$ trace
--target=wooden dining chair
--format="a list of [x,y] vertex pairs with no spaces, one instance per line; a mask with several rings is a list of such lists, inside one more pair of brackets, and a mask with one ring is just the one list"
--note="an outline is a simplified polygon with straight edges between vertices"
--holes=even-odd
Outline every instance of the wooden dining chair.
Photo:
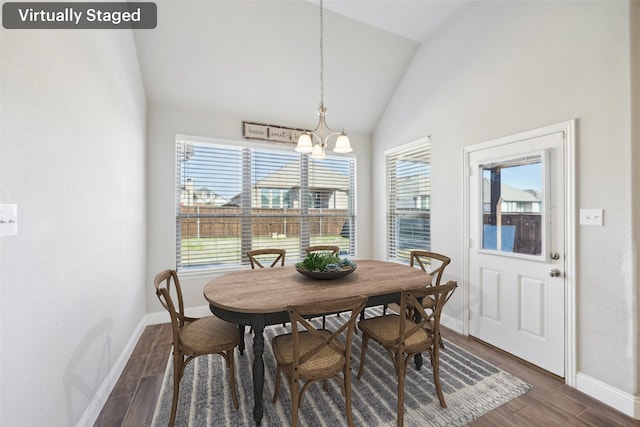
[[[259,268],[265,268],[262,263],[268,264],[268,262],[272,262],[268,267],[274,267],[280,262],[280,266],[284,266],[286,253],[286,249],[272,248],[267,248],[265,249],[260,249],[252,250],[247,253],[252,269]],[[244,335],[244,327],[241,327],[241,334]],[[250,333],[253,332],[253,327],[250,328]]]
[[252,269],[259,268],[264,268],[264,265],[262,263],[268,264],[268,262],[272,262],[268,267],[275,267],[279,262],[281,266],[284,266],[285,261],[286,249],[270,248],[266,249],[260,249],[252,250],[247,253]]
[[[237,326],[214,316],[199,318],[185,317],[183,299],[179,279],[176,270],[165,270],[155,275],[154,284],[158,298],[163,306],[170,314],[173,338],[173,395],[169,426],[173,426],[175,422],[181,379],[184,373],[185,366],[196,357],[211,354],[220,354],[225,360],[230,373],[229,377],[233,406],[237,411],[238,405],[235,383],[234,366],[234,349],[240,344],[240,338]],[[172,292],[176,297],[178,305],[176,306],[172,297]]]
[[[423,352],[428,352],[433,370],[434,383],[440,404],[443,408],[447,407],[441,387],[439,375],[439,360],[440,320],[442,309],[453,293],[458,284],[452,280],[445,285],[428,287],[402,291],[399,314],[390,314],[361,320],[358,324],[358,328],[362,333],[362,344],[360,365],[357,378],[362,378],[368,341],[372,340],[380,344],[392,358],[394,369],[398,379],[397,392],[397,426],[403,426],[404,398],[404,384],[408,363],[414,355]],[[434,310],[425,310],[421,302],[423,298],[433,298],[435,302]],[[413,311],[416,316],[405,316],[408,310]]]
[[317,245],[315,246],[310,246],[305,249],[305,251],[307,255],[311,253],[318,252],[330,252],[334,255],[339,255],[340,249],[338,246],[330,245]]
[[[419,267],[424,272],[431,276],[430,286],[436,286],[440,285],[444,271],[451,261],[450,257],[434,252],[422,250],[412,250],[410,253],[410,267],[415,268]],[[433,309],[434,303],[433,298],[428,297],[423,300],[423,306],[429,309]],[[386,304],[383,308],[383,314],[386,314],[387,307]],[[440,344],[441,348],[445,348],[442,340],[440,340]]]
[[[334,378],[341,387],[345,400],[347,424],[353,427],[353,419],[351,407],[351,344],[357,318],[366,305],[367,297],[360,296],[319,303],[313,303],[287,307],[291,324],[291,333],[273,337],[272,346],[277,363],[276,379],[273,402],[277,401],[280,385],[280,379],[283,374],[288,378],[292,404],[291,413],[291,426],[298,426],[298,413],[305,393],[310,385],[320,380],[324,380],[324,387],[327,391],[327,380]],[[333,332],[325,329],[317,329],[306,319],[315,315],[350,310],[350,317],[344,316],[342,325]]]
[[[431,286],[440,286],[445,268],[450,264],[451,258],[439,253],[421,250],[413,250],[410,254],[410,266],[413,267],[418,266],[425,272],[431,276]],[[435,302],[432,297],[428,297],[423,300],[423,307],[432,310],[435,304]],[[440,338],[439,344],[441,348],[444,348],[444,343],[441,337]]]
[[[307,255],[312,253],[321,252],[328,252],[334,255],[339,255],[340,249],[338,246],[332,245],[317,245],[313,246],[310,246],[304,249]],[[326,316],[322,316],[322,327],[325,328],[326,326]],[[339,318],[340,313],[336,313]]]

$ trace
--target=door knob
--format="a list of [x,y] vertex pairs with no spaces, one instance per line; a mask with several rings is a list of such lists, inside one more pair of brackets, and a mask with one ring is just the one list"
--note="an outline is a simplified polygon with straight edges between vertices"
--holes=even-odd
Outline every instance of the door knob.
[[551,269],[549,272],[549,276],[552,277],[557,277],[561,276],[561,274],[560,270],[556,269]]

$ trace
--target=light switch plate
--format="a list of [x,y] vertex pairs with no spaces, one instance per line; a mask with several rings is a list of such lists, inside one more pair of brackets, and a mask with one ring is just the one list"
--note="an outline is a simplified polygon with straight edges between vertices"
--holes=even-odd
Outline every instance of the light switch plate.
[[580,209],[580,225],[590,225],[603,226],[603,209]]
[[7,204],[0,204],[0,237],[11,236],[17,235],[17,205]]

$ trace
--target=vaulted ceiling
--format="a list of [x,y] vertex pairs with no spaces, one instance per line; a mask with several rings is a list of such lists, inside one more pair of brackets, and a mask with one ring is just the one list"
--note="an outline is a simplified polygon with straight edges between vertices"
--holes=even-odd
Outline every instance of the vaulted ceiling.
[[[135,34],[138,55],[149,102],[211,112],[220,111],[240,115],[246,120],[295,127],[312,128],[318,120],[314,113],[320,102],[319,8],[314,0],[264,1],[173,1],[161,0],[156,2],[158,7],[158,26],[152,30],[138,30]],[[449,19],[462,11],[467,2],[390,0],[384,1],[343,1],[326,1],[324,29],[324,101],[328,111],[327,122],[335,131],[343,128],[349,132],[371,133],[403,76],[421,42],[428,39]]]

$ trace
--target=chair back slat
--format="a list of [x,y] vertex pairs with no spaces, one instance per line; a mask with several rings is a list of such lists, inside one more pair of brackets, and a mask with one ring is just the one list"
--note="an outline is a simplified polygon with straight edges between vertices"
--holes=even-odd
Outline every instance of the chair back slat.
[[[432,285],[439,286],[441,281],[444,270],[451,261],[450,257],[434,252],[419,250],[412,250],[410,254],[410,265],[412,268],[416,264],[424,271],[432,277]],[[437,260],[439,264],[436,269],[434,266],[433,260]]]
[[247,252],[247,255],[249,259],[252,269],[259,268],[265,268],[262,262],[265,262],[265,260],[270,261],[272,257],[275,257],[269,266],[270,267],[275,267],[279,262],[281,266],[284,266],[286,253],[286,249],[272,248],[267,248],[265,249],[258,249]]
[[[184,305],[180,282],[176,270],[164,270],[156,275],[154,281],[154,285],[156,289],[156,294],[162,305],[171,314],[172,320],[175,316],[181,328],[188,319],[184,315]],[[175,295],[178,305],[176,306],[173,300],[172,294]]]
[[[185,323],[190,320],[184,316],[184,307],[181,287],[176,270],[164,270],[156,275],[154,279],[154,286],[156,289],[156,294],[163,307],[169,312],[171,323],[174,348],[179,348],[180,334],[180,329],[184,327]],[[172,293],[175,294],[178,304],[177,308],[172,297]]]
[[[324,349],[328,347],[340,353],[346,351],[345,357],[350,357],[351,351],[351,341],[356,322],[366,303],[367,299],[364,295],[319,303],[291,306],[287,309],[290,318],[293,342],[293,369],[303,364]],[[328,334],[326,330],[317,328],[307,319],[322,314],[336,313],[334,312],[348,312],[349,318],[345,321],[335,330]],[[314,337],[318,338],[319,343],[301,354],[299,346],[299,332],[307,332]],[[346,339],[345,344],[340,343],[340,338],[346,330]]]
[[331,252],[332,255],[338,255],[340,251],[340,247],[333,245],[317,245],[315,246],[310,246],[305,249],[305,251],[307,255],[311,253],[318,252]]
[[[406,289],[401,292],[400,313],[414,313],[411,317],[405,315],[401,316],[399,336],[396,344],[402,347],[404,346],[404,341],[419,329],[424,327],[428,324],[433,326],[432,334],[436,339],[439,334],[441,313],[444,306],[452,295],[458,284],[454,281],[449,281],[444,285],[432,286],[416,289]],[[433,298],[436,304],[427,312],[423,306],[422,302],[424,298]]]

